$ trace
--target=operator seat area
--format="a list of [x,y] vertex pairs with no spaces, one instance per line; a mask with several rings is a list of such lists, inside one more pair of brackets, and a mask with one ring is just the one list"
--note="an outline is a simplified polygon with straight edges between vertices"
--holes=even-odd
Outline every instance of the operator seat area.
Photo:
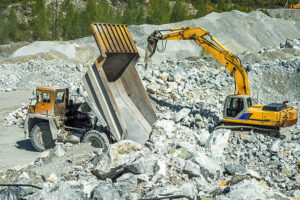
[[236,98],[232,97],[228,99],[226,107],[227,109],[226,108],[226,113],[227,117],[236,117],[244,108],[244,103],[242,98]]

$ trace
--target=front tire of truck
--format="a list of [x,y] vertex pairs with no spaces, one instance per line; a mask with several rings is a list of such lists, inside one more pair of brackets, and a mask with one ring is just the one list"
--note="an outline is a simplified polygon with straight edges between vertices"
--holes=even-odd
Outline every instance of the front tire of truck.
[[107,136],[104,132],[102,132],[95,130],[90,130],[92,131],[88,131],[83,137],[82,142],[85,143],[91,143],[91,146],[98,148],[105,148],[109,146],[109,140]]
[[41,152],[47,149],[50,149],[54,147],[55,145],[55,143],[52,137],[51,131],[48,123],[46,122],[41,122],[34,126],[30,133],[31,142],[33,146],[37,151]]

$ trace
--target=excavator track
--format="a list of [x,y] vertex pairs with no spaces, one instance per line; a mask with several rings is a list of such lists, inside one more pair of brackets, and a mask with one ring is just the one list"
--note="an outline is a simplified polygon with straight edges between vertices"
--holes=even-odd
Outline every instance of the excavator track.
[[221,122],[220,125],[219,123],[215,129],[224,129],[239,130],[243,131],[244,130],[253,130],[266,133],[271,136],[276,137],[280,137],[280,131],[278,127],[273,128],[273,127],[268,128],[257,126],[248,125],[240,124],[234,124]]

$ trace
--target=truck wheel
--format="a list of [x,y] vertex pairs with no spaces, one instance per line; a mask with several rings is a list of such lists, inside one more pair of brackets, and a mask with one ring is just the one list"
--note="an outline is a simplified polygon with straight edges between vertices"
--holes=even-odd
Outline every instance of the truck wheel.
[[52,137],[51,131],[48,123],[46,122],[41,122],[34,126],[30,133],[31,141],[31,142],[33,146],[36,150],[41,152],[47,149],[53,148],[55,145],[55,143]]
[[90,130],[92,131],[88,131],[83,137],[82,142],[85,143],[90,142],[93,147],[100,148],[105,148],[109,146],[109,140],[107,136],[104,132],[100,132],[96,130]]

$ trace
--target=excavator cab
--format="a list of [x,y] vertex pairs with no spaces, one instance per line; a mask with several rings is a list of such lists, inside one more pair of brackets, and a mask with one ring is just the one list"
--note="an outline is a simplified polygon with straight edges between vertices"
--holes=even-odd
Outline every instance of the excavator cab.
[[237,119],[243,115],[243,114],[248,112],[248,108],[251,108],[252,106],[252,101],[250,96],[244,95],[231,95],[227,97],[225,102],[224,115],[225,118],[237,118]]

